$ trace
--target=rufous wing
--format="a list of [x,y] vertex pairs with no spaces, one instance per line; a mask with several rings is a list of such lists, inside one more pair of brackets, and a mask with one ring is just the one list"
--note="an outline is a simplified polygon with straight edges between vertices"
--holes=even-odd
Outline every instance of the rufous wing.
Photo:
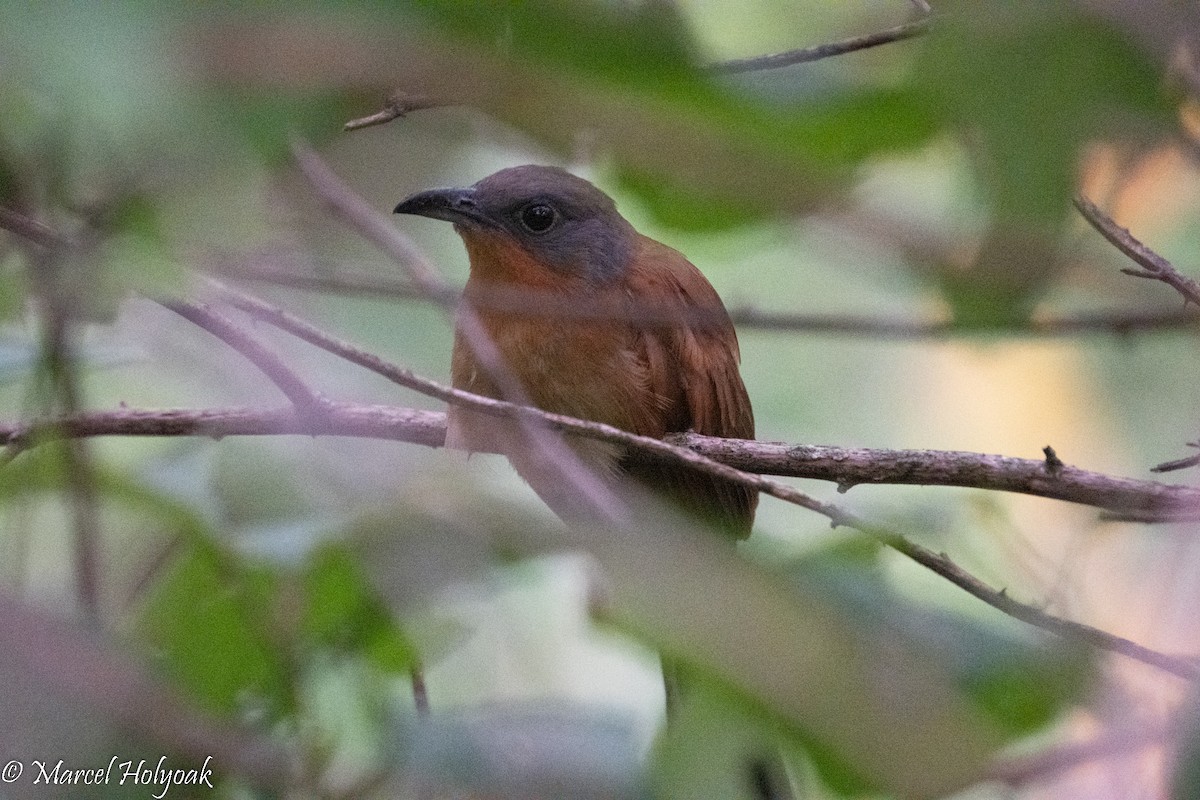
[[[681,323],[640,329],[634,340],[635,355],[648,371],[651,394],[662,407],[645,417],[636,432],[659,437],[667,433],[688,431],[729,438],[753,439],[754,421],[750,400],[739,372],[740,354],[735,330],[716,291],[699,270],[679,252],[643,236],[640,251],[627,280],[630,295],[638,299],[660,301],[665,309],[678,311],[681,317],[692,308],[713,313],[700,324]],[[686,467],[642,464],[627,460],[622,464],[632,477],[673,500],[687,511],[703,517],[738,539],[749,535],[757,503],[757,492],[739,484],[717,478]]]

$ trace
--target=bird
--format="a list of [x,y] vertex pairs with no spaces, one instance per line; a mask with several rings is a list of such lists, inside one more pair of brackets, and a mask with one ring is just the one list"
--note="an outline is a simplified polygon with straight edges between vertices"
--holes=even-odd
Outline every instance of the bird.
[[[492,398],[507,399],[471,337],[465,314],[473,315],[530,404],[550,412],[608,424],[633,433],[657,438],[684,431],[727,438],[754,439],[754,415],[739,369],[740,353],[735,329],[718,294],[700,270],[680,252],[638,232],[619,212],[613,199],[590,182],[556,166],[526,165],[503,169],[467,187],[430,189],[413,194],[395,206],[394,212],[451,222],[467,249],[469,274],[457,319],[451,359],[452,386]],[[631,479],[734,541],[749,536],[759,496],[751,488],[679,465],[649,464],[610,444],[572,439],[571,448],[602,476]],[[447,413],[447,447],[505,453],[517,471],[560,517],[569,518],[577,510],[556,466],[513,443],[512,424],[452,404]],[[654,324],[638,324],[634,318],[556,315],[536,309],[539,298],[554,298],[558,306],[615,308],[628,301],[655,312]],[[528,292],[526,307],[471,302],[492,292]]]

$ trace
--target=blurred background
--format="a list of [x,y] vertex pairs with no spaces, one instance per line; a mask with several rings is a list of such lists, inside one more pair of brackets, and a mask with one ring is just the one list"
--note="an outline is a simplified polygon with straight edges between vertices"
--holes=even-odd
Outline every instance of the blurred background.
[[[418,189],[471,183],[507,165],[560,164],[603,187],[637,229],[686,253],[732,309],[802,316],[802,330],[741,326],[742,368],[762,440],[861,447],[962,450],[1038,459],[1047,444],[1069,465],[1142,480],[1197,439],[1196,319],[1171,287],[1120,273],[1131,265],[1071,208],[1081,192],[1186,274],[1200,265],[1196,8],[1166,0],[1037,3],[759,0],[462,3],[433,0],[389,4],[6,4],[0,29],[0,205],[72,240],[61,250],[0,230],[0,424],[89,410],[284,406],[279,391],[232,349],[155,301],[207,297],[213,274],[381,357],[447,382],[452,329],[444,309],[406,296],[298,287],[289,277],[404,284],[401,268],[332,215],[294,163],[292,145],[304,142],[381,215]],[[772,797],[755,759],[780,751],[799,796],[1200,797],[1193,691],[1181,677],[1034,632],[908,561],[806,511],[764,497],[754,534],[733,560],[666,534],[584,552],[499,456],[459,454],[405,443],[328,437],[111,437],[12,450],[0,468],[0,687],[0,759],[25,765],[0,797],[59,796],[35,777],[34,760],[83,768],[145,758],[193,770],[210,754],[219,797]],[[1167,653],[1196,653],[1200,560],[1195,525],[1106,522],[1094,508],[970,488],[861,486],[839,496],[833,483],[793,482],[941,553],[1011,596]],[[443,406],[227,310],[321,392],[334,400],[433,409]],[[902,27],[913,35],[874,48],[777,69],[719,70],[719,63]],[[466,279],[466,254],[449,226],[407,216],[393,220],[455,286]],[[695,672],[698,689],[666,733],[658,650],[665,647]],[[395,91],[430,103],[391,123],[345,132],[342,125],[383,108]],[[145,796],[116,778],[73,796]],[[213,796],[208,786],[176,786],[169,796]],[[1195,469],[1166,479],[1194,484]]]

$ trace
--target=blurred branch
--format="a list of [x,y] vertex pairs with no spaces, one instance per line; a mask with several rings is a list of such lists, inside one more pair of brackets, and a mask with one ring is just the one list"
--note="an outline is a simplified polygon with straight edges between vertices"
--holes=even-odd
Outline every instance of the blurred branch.
[[46,248],[52,248],[63,247],[69,244],[68,240],[49,227],[11,208],[0,206],[0,227],[9,231],[33,243]]
[[[90,450],[84,442],[70,441],[63,450],[63,467],[68,485],[72,519],[72,539],[75,563],[75,582],[77,599],[83,615],[92,625],[99,625],[101,618],[101,532],[98,513],[98,505]],[[63,299],[52,295],[46,298],[47,307],[43,314],[43,353],[58,412],[68,416],[74,415],[82,406],[77,357],[71,339],[72,322],[70,313],[62,307]]]
[[[1179,470],[1191,467],[1200,464],[1200,454],[1183,458],[1163,463],[1151,468],[1151,471],[1160,473]],[[1200,442],[1192,442],[1187,445],[1196,448],[1200,448]]]
[[1137,277],[1161,281],[1169,285],[1182,295],[1186,302],[1200,306],[1200,283],[1176,270],[1171,263],[1130,234],[1128,230],[1118,225],[1094,204],[1084,196],[1077,196],[1074,201],[1077,209],[1092,226],[1108,241],[1124,254],[1137,263],[1142,269],[1122,269],[1123,273]]
[[1053,778],[1062,773],[1107,758],[1123,755],[1163,744],[1170,734],[1170,730],[1164,726],[1132,731],[1119,731],[1084,741],[1061,744],[1033,754],[1002,758],[989,769],[989,777],[1016,789]]
[[[41,305],[41,357],[49,383],[48,412],[71,417],[82,407],[78,363],[72,338],[78,277],[64,275],[65,258],[76,245],[46,225],[12,208],[0,206],[0,226],[21,237],[31,246],[28,260],[31,285]],[[83,615],[94,625],[99,624],[101,611],[100,543],[101,535],[90,453],[85,443],[70,441],[64,447],[62,465],[68,485],[72,524],[76,596]],[[7,448],[2,464],[16,454],[15,448]]]
[[[470,293],[471,304],[478,308],[575,320],[615,319],[648,328],[669,324],[686,324],[693,327],[722,324],[722,316],[696,307],[668,314],[659,306],[629,299],[618,304],[611,302],[581,304],[565,300],[561,295],[528,289],[498,285]],[[419,288],[410,281],[364,274],[307,275],[262,262],[262,257],[247,255],[234,264],[228,257],[208,264],[210,272],[232,279],[264,283],[307,291],[396,300],[425,300],[449,308],[456,307],[464,293],[462,287],[447,286],[433,291]],[[997,331],[957,327],[949,320],[910,320],[839,314],[802,314],[768,311],[745,305],[728,308],[728,315],[737,327],[746,329],[902,339],[939,339],[985,333],[993,336]],[[1120,335],[1200,326],[1200,311],[1188,308],[1170,311],[1118,311],[1029,319],[1020,327],[1008,327],[1002,332],[1012,335],[1053,337],[1105,333]]]
[[185,301],[162,301],[160,304],[217,337],[242,355],[256,367],[300,410],[320,410],[326,401],[272,352],[231,321],[206,305]]
[[412,240],[394,226],[389,218],[382,215],[342,181],[316,152],[304,142],[295,139],[292,145],[293,158],[300,171],[328,210],[391,258],[405,271],[417,291],[436,297],[449,288],[438,272]]
[[927,33],[931,23],[931,17],[926,16],[917,20],[884,30],[835,42],[750,58],[729,60],[710,64],[707,69],[714,74],[734,74],[775,69],[824,59],[916,37]]

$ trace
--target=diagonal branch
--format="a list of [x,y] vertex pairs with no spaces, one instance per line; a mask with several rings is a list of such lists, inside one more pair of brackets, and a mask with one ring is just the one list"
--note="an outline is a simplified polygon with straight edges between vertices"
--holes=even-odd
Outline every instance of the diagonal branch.
[[1080,195],[1074,199],[1075,206],[1084,217],[1106,240],[1139,265],[1142,269],[1122,269],[1124,273],[1137,277],[1161,281],[1172,287],[1183,296],[1186,302],[1200,305],[1200,282],[1181,273],[1168,261],[1136,238],[1127,230],[1116,223],[1088,199]]
[[69,240],[45,224],[11,208],[0,206],[0,227],[13,233],[35,244],[48,249],[61,248],[69,245]]
[[762,56],[718,62],[709,65],[708,70],[715,74],[734,74],[775,69],[824,59],[917,37],[926,33],[930,29],[931,17],[925,16],[920,19],[884,30],[839,41]]
[[243,356],[256,367],[299,409],[312,410],[321,408],[326,401],[275,354],[230,320],[207,305],[188,301],[160,301],[160,304],[220,339]]
[[[1150,469],[1154,472],[1160,473],[1174,471],[1192,467],[1200,464],[1200,455],[1194,455],[1158,464]],[[1200,442],[1190,442],[1188,446],[1200,448]]]

